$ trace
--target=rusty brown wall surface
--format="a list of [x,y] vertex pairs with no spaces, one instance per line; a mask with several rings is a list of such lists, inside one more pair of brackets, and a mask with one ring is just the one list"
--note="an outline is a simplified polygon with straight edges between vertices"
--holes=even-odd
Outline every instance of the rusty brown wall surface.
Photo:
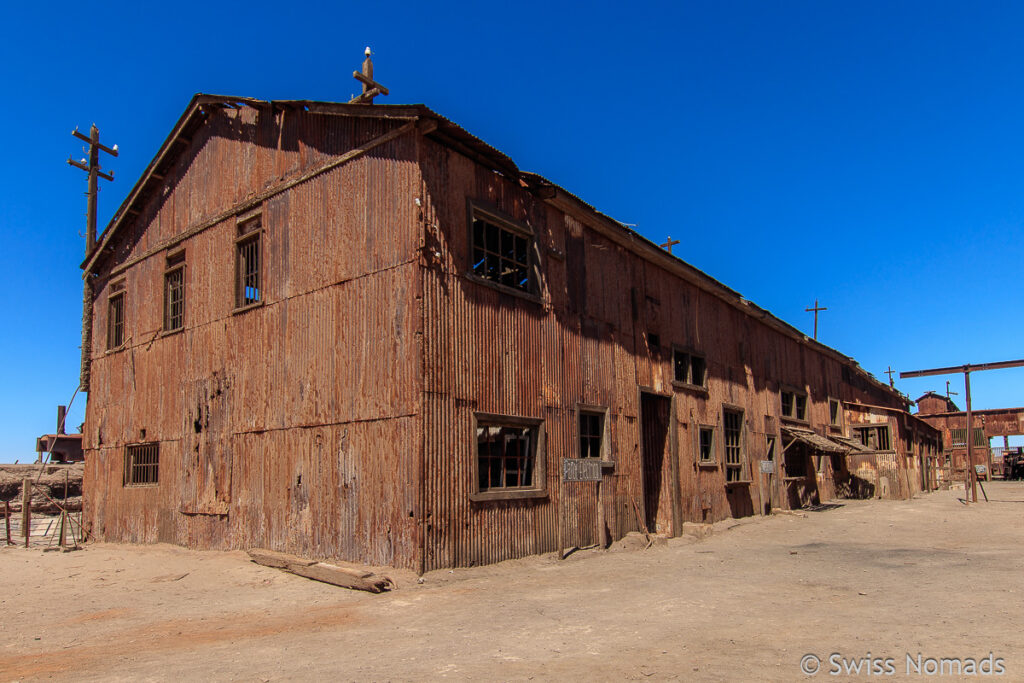
[[[615,469],[604,476],[602,500],[609,530],[614,538],[639,528],[634,502],[644,509],[640,389],[673,398],[674,453],[665,453],[656,514],[656,531],[673,534],[673,486],[677,490],[682,521],[711,521],[763,511],[771,489],[774,503],[786,505],[780,477],[765,478],[757,470],[770,434],[778,437],[780,385],[792,385],[810,393],[808,425],[820,429],[829,422],[828,398],[903,407],[901,400],[850,374],[839,362],[798,342],[600,235],[582,216],[563,213],[515,183],[446,148],[427,141],[422,158],[429,254],[424,267],[425,357],[426,569],[486,563],[556,549],[560,503],[566,511],[566,546],[594,543],[595,485],[559,483],[561,460],[576,453],[577,403],[607,407]],[[471,471],[476,445],[471,423],[474,411],[544,419],[547,432],[545,497],[526,500],[473,502]],[[469,199],[530,228],[535,234],[541,281],[539,301],[505,294],[469,276]],[[722,409],[725,404],[744,411],[746,483],[727,488],[722,464]],[[707,354],[709,380],[707,390],[680,388],[672,384],[671,352],[673,344]],[[718,445],[716,467],[697,467],[696,430],[699,425],[714,426]],[[647,333],[660,335],[660,348],[649,348]],[[670,458],[679,458],[674,481]]]
[[[414,201],[419,185],[415,133],[409,133],[270,199],[262,204],[264,305],[234,314],[236,218],[228,219],[186,239],[185,330],[162,335],[164,250],[126,268],[126,348],[105,354],[109,268],[99,275],[95,310],[93,378],[86,423],[88,521],[98,538],[137,542],[165,541],[198,547],[269,547],[317,556],[411,567],[416,563],[420,390],[419,236]],[[397,127],[399,123],[244,108],[217,112],[194,136],[162,195],[150,199],[131,238],[119,244],[115,264],[134,258],[262,190]],[[124,445],[151,441],[160,442],[160,479],[158,487],[122,487]]]

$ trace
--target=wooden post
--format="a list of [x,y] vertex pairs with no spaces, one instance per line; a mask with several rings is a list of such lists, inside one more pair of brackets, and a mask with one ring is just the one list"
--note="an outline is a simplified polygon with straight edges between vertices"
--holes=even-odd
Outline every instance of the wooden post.
[[598,548],[605,549],[605,516],[602,498],[602,480],[600,479],[596,482],[597,488],[596,492],[597,498],[597,538]]
[[9,546],[14,544],[11,539],[10,511],[9,501],[4,501],[5,515],[6,537],[6,544]]
[[29,546],[30,536],[31,514],[32,483],[31,478],[27,477],[23,479],[22,492],[22,521],[25,546],[27,549]]
[[566,488],[563,473],[559,472],[558,502],[557,521],[557,534],[558,556],[558,560],[564,560],[564,549],[565,545],[564,540],[564,501]]
[[66,533],[67,511],[62,509],[60,518],[59,539],[59,546],[63,548],[66,544]]

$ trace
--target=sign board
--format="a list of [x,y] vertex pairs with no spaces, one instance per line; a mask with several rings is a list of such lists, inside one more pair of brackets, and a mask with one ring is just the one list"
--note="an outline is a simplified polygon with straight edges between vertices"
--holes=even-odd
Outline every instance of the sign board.
[[975,471],[978,476],[982,476],[986,475],[987,470],[986,465],[975,465]]
[[760,472],[763,474],[775,474],[775,461],[761,460],[760,463]]
[[563,481],[572,482],[576,482],[601,481],[602,475],[601,461],[594,459],[563,459]]

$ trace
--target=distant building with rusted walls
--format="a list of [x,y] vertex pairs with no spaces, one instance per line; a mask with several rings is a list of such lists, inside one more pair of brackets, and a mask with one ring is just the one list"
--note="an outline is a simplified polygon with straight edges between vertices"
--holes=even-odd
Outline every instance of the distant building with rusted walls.
[[[354,105],[196,95],[84,264],[94,292],[90,388],[86,419],[86,520],[94,536],[114,541],[175,543],[200,548],[266,547],[311,556],[427,570],[488,563],[565,547],[615,539],[642,528],[678,536],[685,521],[706,522],[806,505],[842,494],[908,496],[922,489],[918,452],[937,432],[908,415],[908,400],[834,349],[822,345],[539,175],[521,171],[511,159],[424,106]],[[579,457],[599,465],[601,497],[594,482],[563,482],[563,462]]]
[[[917,416],[941,432],[944,446],[942,465],[948,470],[948,479],[963,481],[967,456],[967,420],[965,411],[960,411],[953,401],[929,391],[916,401],[919,409]],[[983,463],[998,475],[1001,470],[1001,459],[992,457],[991,438],[1003,437],[1004,448],[1009,446],[1008,437],[1024,434],[1024,407],[1013,408],[981,409],[972,411],[973,455],[975,463]]]

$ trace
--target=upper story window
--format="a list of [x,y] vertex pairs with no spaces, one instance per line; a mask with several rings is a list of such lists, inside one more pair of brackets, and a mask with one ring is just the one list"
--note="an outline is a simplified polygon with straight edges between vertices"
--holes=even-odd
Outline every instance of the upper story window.
[[185,295],[184,279],[185,265],[185,252],[181,251],[167,258],[167,267],[164,278],[164,331],[168,332],[183,329],[184,325]]
[[531,255],[532,251],[533,235],[524,227],[482,211],[474,206],[471,211],[472,221],[472,254],[471,273],[476,276],[498,284],[532,294],[536,291],[533,265]]
[[673,360],[674,382],[702,388],[706,388],[706,372],[707,364],[704,356],[696,353],[679,349],[673,349]]
[[709,426],[701,426],[698,430],[697,446],[698,452],[698,462],[702,464],[715,464],[714,443],[714,428]]
[[782,416],[786,418],[802,421],[807,421],[807,397],[806,393],[790,389],[784,389],[780,391],[781,407]]
[[159,443],[144,443],[142,444],[133,444],[125,446],[124,459],[123,486],[148,486],[157,485],[159,481]]
[[121,280],[110,286],[111,293],[108,300],[107,350],[114,350],[122,346],[125,341],[125,281]]
[[262,229],[261,216],[257,215],[242,221],[238,225],[238,237],[236,241],[236,285],[235,304],[236,308],[243,308],[262,303],[264,299],[261,274],[261,243]]
[[865,446],[873,450],[884,451],[891,450],[891,442],[889,429],[889,425],[869,425],[871,426],[855,427],[852,430],[854,438],[856,438]]
[[837,428],[842,427],[843,414],[841,404],[838,399],[829,399],[829,408],[830,426]]

